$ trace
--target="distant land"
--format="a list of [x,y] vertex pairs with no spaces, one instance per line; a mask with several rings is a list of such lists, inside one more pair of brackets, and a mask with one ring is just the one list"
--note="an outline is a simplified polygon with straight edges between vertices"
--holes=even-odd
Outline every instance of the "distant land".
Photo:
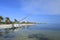
[[23,21],[19,24],[45,24],[47,23],[42,23],[38,22],[40,23],[36,22],[27,22]]

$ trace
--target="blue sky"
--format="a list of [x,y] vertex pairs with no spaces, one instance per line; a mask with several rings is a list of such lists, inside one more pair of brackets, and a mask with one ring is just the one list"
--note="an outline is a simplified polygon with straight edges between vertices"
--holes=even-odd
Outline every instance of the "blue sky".
[[60,15],[60,0],[0,0],[0,15],[4,17],[10,17],[11,20],[14,20],[16,18],[18,20],[20,20],[26,16],[30,15],[29,16],[27,19],[24,19],[28,21],[38,22],[42,22],[55,23],[60,23],[60,17],[59,19]]

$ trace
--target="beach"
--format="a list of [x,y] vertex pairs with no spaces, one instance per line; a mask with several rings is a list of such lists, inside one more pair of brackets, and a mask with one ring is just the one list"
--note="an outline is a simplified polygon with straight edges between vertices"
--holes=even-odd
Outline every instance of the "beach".
[[12,26],[12,24],[1,24],[0,27],[0,29],[9,28],[13,27]]
[[34,25],[36,24],[12,24],[14,25],[10,24],[1,24],[0,27],[0,29],[8,28],[12,28],[13,26],[18,27],[27,26]]

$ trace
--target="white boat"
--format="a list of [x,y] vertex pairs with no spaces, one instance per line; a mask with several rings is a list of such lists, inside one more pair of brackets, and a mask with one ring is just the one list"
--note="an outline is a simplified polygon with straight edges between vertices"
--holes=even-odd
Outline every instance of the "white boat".
[[13,27],[20,27],[20,24],[13,24]]

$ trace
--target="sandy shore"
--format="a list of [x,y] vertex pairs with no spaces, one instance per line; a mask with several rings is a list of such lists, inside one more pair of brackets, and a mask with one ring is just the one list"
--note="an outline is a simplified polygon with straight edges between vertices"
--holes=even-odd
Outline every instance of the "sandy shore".
[[0,27],[0,29],[9,28],[13,27],[12,26],[12,24],[1,24]]
[[[1,24],[0,27],[0,29],[8,28],[12,28],[13,27],[12,24]],[[23,26],[27,26],[34,25],[36,24],[13,24],[17,27],[18,25],[18,27]]]

